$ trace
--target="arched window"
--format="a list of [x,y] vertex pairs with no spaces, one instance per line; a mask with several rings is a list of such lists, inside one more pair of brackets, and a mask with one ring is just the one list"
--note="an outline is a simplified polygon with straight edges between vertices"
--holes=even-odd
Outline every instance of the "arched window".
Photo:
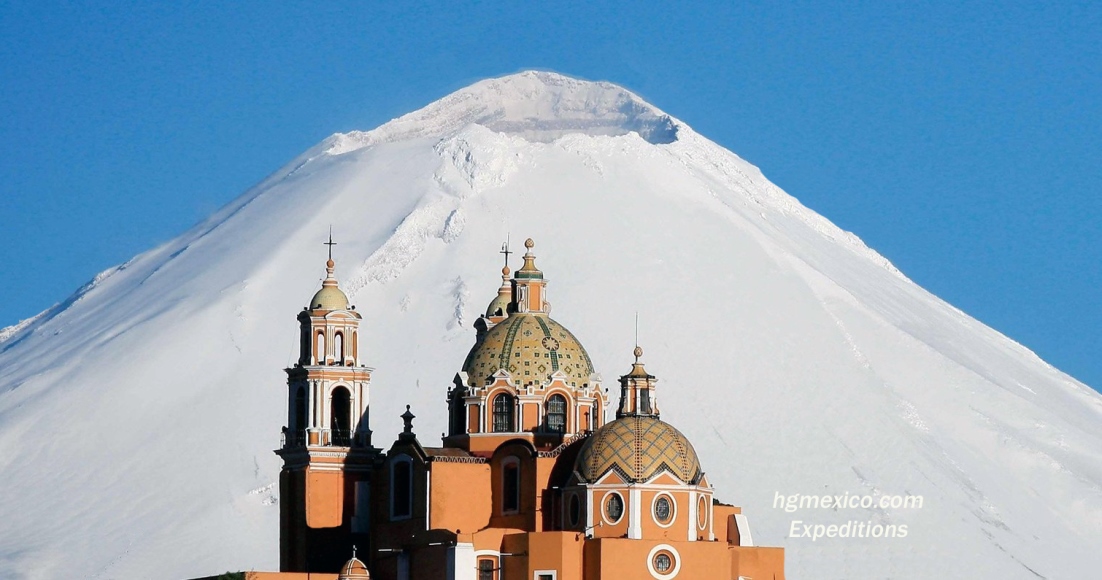
[[412,463],[408,457],[401,456],[392,463],[391,470],[391,519],[409,518],[412,514],[412,486],[413,482],[412,473]]
[[325,365],[326,356],[325,347],[326,349],[324,333],[319,332],[317,335],[315,356],[316,364],[321,365]]
[[505,392],[495,397],[493,401],[493,432],[510,432],[514,431],[514,410],[513,397]]
[[338,365],[343,366],[344,364],[344,346],[343,333],[337,332],[334,338],[334,352]]
[[503,512],[515,512],[519,511],[520,503],[520,483],[521,485],[519,462],[515,457],[509,457],[503,462],[502,469],[503,478],[502,485],[502,493],[503,501],[502,508]]
[[557,433],[565,433],[566,429],[566,412],[567,406],[565,397],[556,393],[550,397],[547,402],[546,425],[546,430]]
[[450,435],[461,435],[466,433],[466,418],[467,412],[464,400],[463,392],[457,390],[450,402],[450,410],[449,431]]
[[351,420],[350,392],[343,387],[337,387],[332,392],[330,408],[330,424],[332,445],[349,446],[351,438],[350,424]]
[[307,400],[305,387],[299,387],[296,392],[294,402],[294,410],[293,423],[291,427],[296,433],[296,435],[300,434],[307,426]]

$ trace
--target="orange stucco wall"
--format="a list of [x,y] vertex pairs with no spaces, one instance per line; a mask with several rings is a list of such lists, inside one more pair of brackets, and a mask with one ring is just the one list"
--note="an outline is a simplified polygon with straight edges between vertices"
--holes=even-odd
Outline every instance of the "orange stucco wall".
[[731,571],[733,579],[742,576],[755,579],[774,580],[784,580],[784,557],[783,548],[775,547],[741,547],[733,546],[729,548],[731,555]]
[[306,521],[308,526],[312,528],[319,528],[336,527],[341,525],[343,512],[344,482],[343,472],[337,471],[316,471],[311,469],[307,471],[306,500]]
[[470,493],[474,490],[485,490],[490,488],[490,466],[486,464],[435,462],[431,464],[431,512],[430,516],[432,528],[470,532],[481,529],[487,525],[491,517],[492,505],[491,495],[484,493]]
[[[585,548],[586,580],[616,580],[624,578],[652,578],[647,565],[653,549],[662,543],[675,549],[681,566],[676,577],[695,580],[729,580],[743,576],[751,577],[755,580],[783,580],[783,550],[779,548],[734,548],[723,542],[671,542],[604,538],[587,541]],[[567,576],[559,576],[560,580],[573,580]]]
[[505,557],[502,563],[505,578],[536,578],[536,571],[556,571],[558,580],[583,580],[583,550],[585,543],[585,538],[576,532],[540,532],[538,533],[504,535],[502,543],[503,552],[515,554],[524,554],[524,557]]

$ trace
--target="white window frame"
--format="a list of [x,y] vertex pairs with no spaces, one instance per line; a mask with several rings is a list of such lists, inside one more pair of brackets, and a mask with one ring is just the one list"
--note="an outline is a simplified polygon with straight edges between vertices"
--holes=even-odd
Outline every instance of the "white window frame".
[[[663,491],[656,494],[652,500],[651,505],[651,516],[653,521],[659,526],[663,528],[669,528],[676,522],[677,516],[677,503],[672,495],[669,492]],[[667,523],[663,523],[659,520],[656,511],[657,502],[660,497],[665,497],[670,501],[671,512],[669,520]]]
[[[600,506],[601,512],[601,520],[610,525],[617,525],[622,521],[627,512],[627,503],[623,496],[620,492],[614,490],[605,493],[602,497]],[[613,495],[618,496],[621,502],[621,513],[619,518],[613,520],[608,517],[607,508],[608,499]]]
[[[668,544],[660,544],[653,547],[650,551],[647,557],[647,568],[651,575],[657,580],[670,580],[678,575],[681,565],[681,557],[677,550],[672,546]],[[665,551],[670,553],[673,557],[672,568],[670,572],[664,574],[657,571],[654,567],[654,559],[659,551]]]

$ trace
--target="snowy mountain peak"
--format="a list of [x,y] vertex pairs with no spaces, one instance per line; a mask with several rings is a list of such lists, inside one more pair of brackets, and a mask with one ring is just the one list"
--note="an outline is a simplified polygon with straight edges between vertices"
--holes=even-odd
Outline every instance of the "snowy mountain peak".
[[328,154],[340,154],[376,144],[430,136],[443,137],[472,124],[481,125],[493,131],[518,136],[533,142],[550,142],[566,134],[581,133],[592,135],[622,135],[634,132],[653,144],[668,143],[676,140],[681,123],[627,90],[612,83],[581,80],[546,71],[526,71],[520,73],[481,81],[453,93],[421,109],[393,120],[371,131],[337,134],[330,138]]
[[[599,372],[627,368],[635,314],[640,313],[650,370],[663,378],[663,417],[691,439],[720,497],[744,507],[762,544],[784,545],[791,578],[953,578],[966,568],[974,578],[1080,578],[1102,564],[1102,396],[898,274],[884,258],[771,183],[756,167],[616,85],[541,72],[526,72],[476,83],[373,130],[331,136],[181,236],[106,271],[53,308],[0,334],[0,578],[200,576],[231,569],[274,568],[279,548],[278,457],[271,453],[288,418],[284,368],[292,365],[299,331],[295,316],[323,283],[326,235],[333,228],[342,289],[362,316],[359,355],[373,367],[370,420],[376,446],[387,447],[401,428],[401,410],[412,404],[428,440],[448,421],[444,395],[475,339],[472,325],[498,288],[501,241],[530,236],[540,241],[540,265],[551,279],[556,316],[579,338]],[[778,494],[920,495],[925,508],[788,512],[773,505]],[[825,525],[872,521],[909,526],[906,539],[792,537],[794,520]]]

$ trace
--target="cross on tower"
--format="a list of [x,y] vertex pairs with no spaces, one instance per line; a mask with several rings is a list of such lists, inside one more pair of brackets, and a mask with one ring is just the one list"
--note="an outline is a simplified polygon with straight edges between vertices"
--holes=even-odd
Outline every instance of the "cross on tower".
[[328,241],[322,244],[328,246],[328,259],[332,261],[332,252],[333,246],[337,244],[332,240],[332,228],[330,227],[329,237]]
[[502,250],[499,252],[505,255],[505,266],[508,267],[509,254],[514,253],[509,250],[509,242],[507,236],[507,240],[502,246]]

